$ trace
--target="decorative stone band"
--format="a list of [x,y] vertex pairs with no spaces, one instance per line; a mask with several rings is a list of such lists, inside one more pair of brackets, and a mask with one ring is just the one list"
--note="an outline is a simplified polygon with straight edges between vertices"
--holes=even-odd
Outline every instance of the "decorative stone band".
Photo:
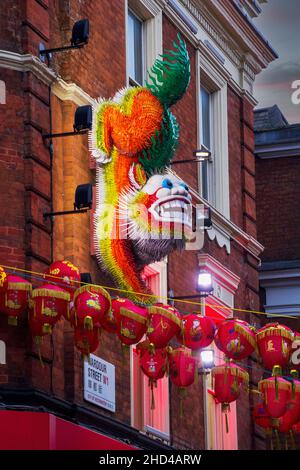
[[49,297],[58,299],[62,299],[68,301],[70,301],[70,294],[67,292],[60,291],[56,290],[46,289],[40,288],[42,289],[37,288],[32,291],[32,298],[45,297]]
[[21,290],[30,291],[32,290],[32,286],[30,283],[24,282],[8,282],[7,288],[9,289],[7,290]]
[[104,296],[109,302],[111,305],[111,298],[108,292],[103,288],[99,286],[93,285],[87,284],[89,285],[84,285],[77,289],[74,294],[74,298],[73,299],[75,304],[76,299],[78,296],[79,295],[84,292],[95,293]]
[[134,320],[140,323],[145,324],[147,323],[148,319],[147,317],[144,317],[134,312],[123,307],[121,307],[120,310],[120,315]]
[[222,374],[226,376],[228,374],[235,377],[242,379],[245,384],[248,385],[249,381],[249,375],[248,373],[237,366],[232,366],[220,365],[222,366],[217,366],[212,369],[212,376],[214,377],[215,375]]
[[246,338],[253,348],[256,349],[257,347],[256,341],[255,339],[255,335],[253,332],[243,325],[238,325],[240,324],[236,323],[234,325],[234,330]]
[[290,331],[285,328],[281,326],[277,326],[279,327],[270,327],[264,330],[257,333],[256,335],[257,341],[266,337],[267,336],[279,336],[284,337],[292,341],[293,341],[294,337],[294,332]]
[[176,316],[172,311],[162,308],[164,307],[151,306],[147,308],[150,315],[156,315],[154,314],[160,315],[172,321],[178,325],[180,328],[181,326],[181,319]]

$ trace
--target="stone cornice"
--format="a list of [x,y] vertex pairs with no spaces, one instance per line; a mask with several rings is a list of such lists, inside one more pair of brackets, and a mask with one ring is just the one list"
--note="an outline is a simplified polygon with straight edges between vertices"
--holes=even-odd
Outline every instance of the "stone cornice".
[[20,54],[4,50],[0,50],[0,67],[14,70],[22,72],[31,72],[46,85],[51,86],[52,93],[62,100],[70,100],[79,106],[93,103],[94,99],[78,86],[74,83],[67,83],[50,68],[45,65],[38,57],[28,54]]
[[238,40],[243,52],[251,54],[252,62],[257,64],[257,74],[261,68],[264,68],[277,57],[276,53],[263,37],[259,31],[257,31],[243,15],[234,2],[226,0],[209,0],[210,8],[227,21],[226,29],[231,32],[233,37],[235,36]]
[[93,104],[94,99],[83,90],[79,86],[74,83],[67,83],[62,78],[58,78],[52,87],[52,93],[56,96],[61,100],[64,101],[68,100],[74,102],[77,106],[81,106],[89,104]]
[[262,38],[245,20],[230,1],[226,0],[204,0],[201,2],[194,0],[178,0],[189,12],[197,21],[200,26],[207,32],[218,46],[237,67],[246,62],[249,73],[256,74],[263,68],[276,58],[276,54],[272,50]]
[[54,71],[50,68],[45,65],[39,58],[30,54],[20,54],[5,50],[0,50],[0,67],[11,69],[23,72],[31,72],[46,85],[50,85],[58,78]]
[[203,2],[197,3],[193,0],[179,0],[181,4],[185,6],[188,11],[192,14],[199,24],[209,35],[223,52],[230,58],[234,65],[239,66],[241,61],[241,55],[238,51],[238,47],[233,47],[232,40],[228,34],[210,13],[208,9],[204,6]]

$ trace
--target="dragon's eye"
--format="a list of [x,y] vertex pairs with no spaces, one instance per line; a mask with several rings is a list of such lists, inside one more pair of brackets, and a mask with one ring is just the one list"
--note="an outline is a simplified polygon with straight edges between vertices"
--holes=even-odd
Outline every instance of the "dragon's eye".
[[164,179],[162,183],[162,187],[170,189],[173,188],[173,184],[171,180],[167,179]]
[[189,186],[188,188],[187,184],[183,183],[180,183],[180,186],[184,187],[184,188],[188,193],[189,190]]

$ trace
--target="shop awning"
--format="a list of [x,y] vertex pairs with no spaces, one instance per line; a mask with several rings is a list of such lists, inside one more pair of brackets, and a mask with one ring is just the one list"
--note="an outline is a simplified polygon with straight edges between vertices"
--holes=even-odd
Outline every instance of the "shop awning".
[[136,450],[136,448],[118,440],[57,417],[49,413],[4,410],[0,412],[0,450],[123,450]]

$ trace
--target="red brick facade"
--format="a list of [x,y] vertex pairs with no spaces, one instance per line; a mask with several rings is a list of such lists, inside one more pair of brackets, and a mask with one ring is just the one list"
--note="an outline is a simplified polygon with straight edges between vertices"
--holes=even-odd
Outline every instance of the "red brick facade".
[[[264,244],[266,248],[263,254],[263,261],[300,260],[300,234],[299,230],[300,222],[300,206],[298,178],[300,167],[300,162],[298,157],[285,157],[283,158],[257,159],[257,197],[259,198],[258,211],[258,232],[260,237],[260,241]],[[266,177],[269,181],[266,185]]]
[[[95,171],[91,168],[86,136],[54,140],[53,156],[41,136],[50,129],[49,86],[42,82],[34,72],[0,68],[0,79],[6,83],[6,105],[1,105],[0,154],[0,182],[1,192],[0,221],[0,264],[22,268],[43,273],[52,260],[65,258],[79,266],[81,272],[90,272],[95,283],[111,285],[111,281],[103,276],[90,252],[90,214],[57,218],[53,224],[42,217],[46,211],[72,209],[75,186],[79,184],[95,181]],[[14,0],[11,7],[2,9],[0,21],[0,48],[17,53],[37,55],[39,43],[43,42],[48,48],[68,43],[73,22],[86,16],[90,20],[91,36],[88,46],[81,50],[55,56],[51,67],[67,82],[74,82],[92,97],[109,97],[126,84],[125,47],[125,10],[123,1],[102,0],[100,10],[95,12],[95,2],[30,0],[22,1]],[[82,385],[82,361],[80,353],[74,349],[72,328],[65,322],[56,326],[52,339],[46,339],[42,351],[44,367],[42,368],[25,319],[18,328],[7,327],[5,318],[0,316],[0,338],[7,343],[7,366],[0,366],[0,384],[9,389],[38,389],[59,398],[95,411],[94,407],[83,402]],[[230,211],[231,221],[249,235],[256,238],[256,211],[253,112],[252,103],[228,86],[228,112]],[[170,420],[172,443],[175,447],[200,449],[205,447],[202,384],[201,379],[191,387],[184,405],[185,411],[183,419],[179,417],[178,390],[170,386]],[[241,279],[235,299],[235,308],[257,310],[259,306],[257,260],[232,240],[230,255],[207,237],[203,250],[218,260]],[[187,93],[173,110],[181,127],[180,145],[175,158],[188,158],[197,146],[196,48],[186,39],[191,61],[191,83]],[[130,379],[129,360],[124,360],[119,342],[114,336],[103,333],[98,354],[116,366],[116,394],[117,410],[113,418],[130,425]],[[191,251],[171,254],[168,265],[168,283],[179,296],[191,292],[198,266],[197,253]],[[76,105],[70,101],[61,101],[57,96],[51,95],[52,132],[71,131]],[[240,449],[250,449],[255,446],[250,411],[252,396],[245,395],[238,405],[238,435]],[[280,169],[276,179],[278,187],[273,186],[273,203],[290,183],[294,181],[292,166],[283,180]],[[197,171],[194,164],[178,166],[178,173],[194,188],[198,188]],[[178,30],[164,14],[163,21],[163,47],[169,48]],[[248,314],[242,316],[248,321],[259,322]],[[263,187],[263,181],[258,182],[258,198]],[[112,416],[109,412],[101,410],[101,415]],[[254,384],[259,377],[252,376]]]

